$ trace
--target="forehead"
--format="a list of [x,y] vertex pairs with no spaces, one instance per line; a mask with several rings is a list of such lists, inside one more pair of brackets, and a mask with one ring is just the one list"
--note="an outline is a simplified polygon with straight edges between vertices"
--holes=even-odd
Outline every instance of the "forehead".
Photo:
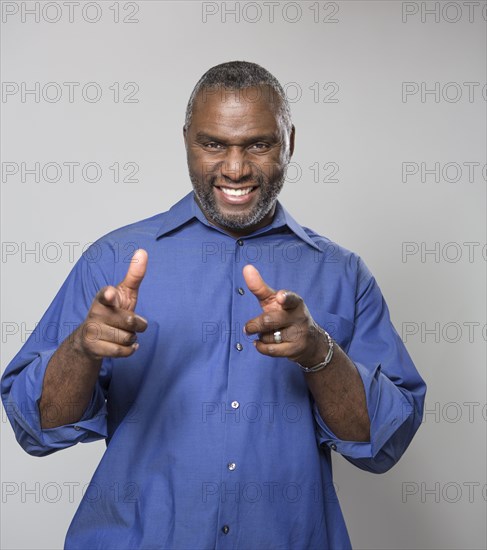
[[230,132],[239,134],[254,130],[274,132],[280,129],[282,125],[280,115],[281,99],[270,86],[259,86],[242,89],[202,89],[195,98],[191,122],[191,126],[198,131],[205,130],[213,132]]

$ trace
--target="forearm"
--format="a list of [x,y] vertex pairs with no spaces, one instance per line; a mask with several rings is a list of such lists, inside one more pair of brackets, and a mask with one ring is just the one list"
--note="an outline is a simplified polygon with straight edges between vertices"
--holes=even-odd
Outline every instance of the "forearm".
[[42,394],[39,404],[41,423],[43,429],[51,428],[79,421],[90,402],[103,360],[84,353],[79,343],[81,326],[66,338],[51,358],[47,366],[43,382]]
[[[364,388],[360,375],[353,363],[335,341],[333,357],[331,361],[325,368],[314,373],[305,374],[306,381],[317,405],[322,418],[337,437],[344,440],[365,442],[370,440],[370,420],[368,415],[366,399]],[[327,338],[323,335],[319,339],[315,356],[308,366],[318,363],[323,360],[328,351]]]

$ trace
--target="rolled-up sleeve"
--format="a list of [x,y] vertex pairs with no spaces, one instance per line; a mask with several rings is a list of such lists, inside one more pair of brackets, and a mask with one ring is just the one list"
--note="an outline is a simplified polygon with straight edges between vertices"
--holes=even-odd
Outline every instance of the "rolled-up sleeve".
[[[18,442],[30,455],[43,456],[78,443],[101,439],[107,437],[106,406],[105,402],[106,388],[109,378],[109,360],[104,361],[92,398],[81,419],[76,423],[48,429],[41,429],[38,403],[41,397],[45,371],[52,356],[64,339],[68,337],[84,320],[94,297],[99,289],[109,283],[98,266],[93,268],[86,256],[78,261],[43,317],[24,345],[7,367],[2,377],[1,386],[2,401]],[[46,412],[54,417],[57,413],[55,406]]]
[[421,423],[426,386],[416,369],[404,345],[391,322],[388,309],[377,283],[363,263],[359,260],[357,277],[354,328],[351,340],[345,351],[354,363],[361,377],[364,387],[370,424],[370,442],[345,441],[337,437],[322,418],[315,402],[313,409],[317,427],[318,442],[341,454],[348,460],[360,468],[376,473],[381,473],[390,469],[400,458],[410,443]]

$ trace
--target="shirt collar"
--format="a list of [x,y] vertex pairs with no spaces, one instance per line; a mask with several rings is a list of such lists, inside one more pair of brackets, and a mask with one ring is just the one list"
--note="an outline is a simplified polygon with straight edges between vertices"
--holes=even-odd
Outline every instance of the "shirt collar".
[[[164,221],[156,233],[156,239],[168,234],[196,218],[205,225],[216,230],[222,231],[209,223],[194,198],[193,192],[190,192],[173,206],[164,216]],[[272,223],[265,227],[245,237],[247,238],[268,233],[287,226],[295,235],[308,244],[321,252],[320,248],[307,234],[304,230],[279,202],[277,201],[275,214]]]

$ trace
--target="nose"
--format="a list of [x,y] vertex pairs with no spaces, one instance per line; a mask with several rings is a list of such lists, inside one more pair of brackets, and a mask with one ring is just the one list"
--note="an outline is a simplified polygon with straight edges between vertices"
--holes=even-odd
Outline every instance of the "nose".
[[239,147],[228,147],[225,158],[222,164],[221,169],[222,177],[234,183],[243,183],[252,176],[252,171],[249,163],[245,159],[245,155]]

